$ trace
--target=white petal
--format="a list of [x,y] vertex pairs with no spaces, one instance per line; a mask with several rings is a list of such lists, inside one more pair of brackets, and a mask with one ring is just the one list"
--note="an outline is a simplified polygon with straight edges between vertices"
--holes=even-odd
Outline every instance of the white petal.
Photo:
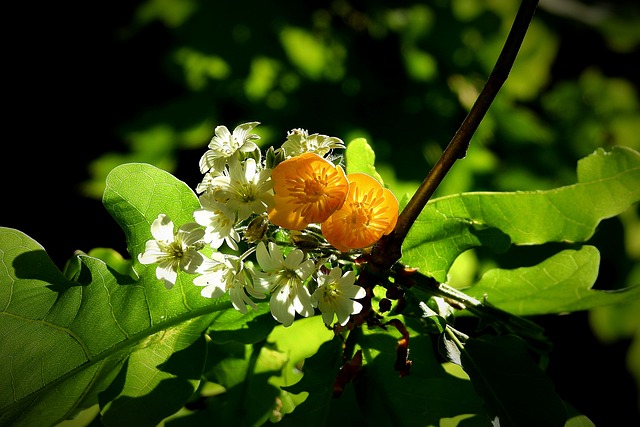
[[265,294],[269,292],[272,285],[271,276],[263,273],[257,272],[252,273],[254,277],[254,281],[253,285],[256,292],[264,293]]
[[214,163],[214,160],[216,157],[215,151],[209,150],[204,153],[202,157],[200,158],[199,163],[200,172],[204,174],[205,173],[209,171],[212,167]]
[[214,232],[215,233],[205,233],[204,239],[205,243],[208,243],[212,249],[217,249],[221,247],[223,242],[225,241],[225,239],[220,237],[219,234]]
[[315,265],[313,261],[311,260],[306,260],[306,261],[299,265],[299,266],[296,271],[298,275],[303,281],[310,277],[315,270]]
[[159,280],[163,280],[164,284],[167,289],[171,289],[174,285],[177,278],[177,272],[173,268],[166,266],[161,266],[159,265],[156,269],[156,276]]
[[194,250],[190,249],[190,250],[185,251],[180,261],[180,265],[183,271],[192,274],[197,272],[204,260],[204,256],[200,253]]
[[233,306],[242,313],[246,313],[247,311],[246,306],[248,305],[257,310],[257,306],[246,294],[242,286],[235,286],[230,289],[230,298]]
[[206,286],[208,287],[204,287],[201,291],[201,296],[205,297],[206,298],[219,298],[223,296],[225,292],[221,290],[217,287],[213,286]]
[[159,246],[155,240],[148,240],[145,245],[145,251],[139,254],[138,257],[139,262],[143,264],[150,264],[158,262],[161,259],[166,256],[165,252],[161,250]]
[[177,234],[176,240],[181,241],[185,246],[189,246],[202,239],[205,233],[204,229],[200,228],[200,225],[194,222],[185,224],[180,227]]
[[314,314],[313,304],[311,304],[310,295],[308,289],[301,283],[295,285],[296,287],[296,295],[294,299],[294,310],[306,318]]
[[269,305],[273,317],[285,326],[290,326],[293,322],[295,315],[295,311],[292,304],[290,304],[288,287],[285,287],[271,297]]
[[334,314],[332,311],[328,311],[326,312],[322,312],[322,318],[325,324],[329,326],[331,326],[332,323],[334,318]]
[[210,143],[210,144],[215,143],[213,142],[218,143],[219,141],[226,142],[230,140],[231,136],[231,134],[227,127],[223,125],[220,125],[215,128],[215,136]]
[[245,171],[244,176],[247,182],[251,182],[253,179],[256,173],[257,166],[256,165],[255,159],[251,158],[247,158],[245,161]]
[[269,271],[273,270],[273,267],[270,255],[266,248],[265,244],[262,241],[258,243],[256,251],[256,258],[261,268],[265,271]]
[[281,270],[284,268],[285,262],[283,255],[279,246],[278,246],[273,242],[269,242],[269,249],[271,256],[271,260],[274,266],[273,270]]
[[299,249],[294,249],[288,254],[284,263],[284,267],[288,270],[294,270],[298,269],[304,257],[304,253]]
[[[336,282],[340,280],[342,276],[342,269],[339,267],[333,267],[329,273],[329,275],[333,282]],[[348,272],[344,274],[346,275]]]
[[260,148],[253,142],[249,141],[245,141],[243,145],[239,148],[239,151],[246,152],[250,152]]
[[349,285],[347,286],[340,286],[339,289],[342,294],[346,297],[356,299],[360,299],[366,297],[366,290],[362,287],[355,285]]
[[164,241],[170,242],[174,240],[174,225],[172,221],[164,214],[159,214],[157,218],[151,225],[151,233],[155,240]]
[[196,222],[201,225],[204,226],[209,226],[212,222],[212,217],[213,219],[215,215],[212,211],[205,209],[198,209],[193,212],[193,216]]

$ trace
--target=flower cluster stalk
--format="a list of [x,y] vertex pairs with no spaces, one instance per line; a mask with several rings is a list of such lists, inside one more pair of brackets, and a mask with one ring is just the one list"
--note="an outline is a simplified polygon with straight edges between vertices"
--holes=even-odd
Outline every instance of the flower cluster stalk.
[[373,268],[383,271],[388,271],[394,263],[402,257],[402,244],[412,226],[446,175],[457,160],[465,157],[472,137],[509,74],[538,4],[538,0],[523,0],[518,11],[513,24],[494,68],[481,92],[470,110],[439,159],[434,165],[399,216],[395,229],[381,240],[372,253],[370,264]]

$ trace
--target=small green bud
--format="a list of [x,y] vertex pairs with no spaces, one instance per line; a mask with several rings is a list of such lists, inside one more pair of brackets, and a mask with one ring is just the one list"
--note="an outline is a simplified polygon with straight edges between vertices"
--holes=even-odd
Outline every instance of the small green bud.
[[265,164],[266,168],[271,169],[272,169],[277,165],[276,160],[276,155],[273,146],[271,146],[266,150],[265,155]]

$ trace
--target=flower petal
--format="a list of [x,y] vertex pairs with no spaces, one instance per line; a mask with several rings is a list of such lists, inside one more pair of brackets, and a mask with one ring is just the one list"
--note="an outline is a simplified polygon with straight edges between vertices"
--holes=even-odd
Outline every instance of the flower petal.
[[289,298],[290,286],[282,286],[278,292],[271,297],[269,305],[272,316],[286,327],[292,325],[295,315],[295,310]]
[[170,266],[160,264],[156,269],[156,276],[158,279],[163,281],[166,289],[171,289],[174,285],[176,281],[177,277],[177,272]]
[[343,204],[348,191],[348,183],[344,170],[316,154],[312,153],[305,153],[299,156],[288,159],[277,165],[272,172],[272,177],[274,194],[274,206],[268,209],[270,222],[282,227],[293,230],[301,230],[311,223],[322,223]]
[[382,187],[379,182],[370,176],[362,173],[347,174],[349,182],[349,192],[343,205],[321,225],[322,233],[329,243],[341,251],[345,252],[351,249],[361,249],[373,245],[384,235],[390,233],[394,228],[397,221],[399,208],[397,200],[391,191]]
[[159,214],[157,218],[155,219],[151,225],[151,233],[154,239],[161,241],[173,241],[174,235],[174,224],[167,215],[163,214]]

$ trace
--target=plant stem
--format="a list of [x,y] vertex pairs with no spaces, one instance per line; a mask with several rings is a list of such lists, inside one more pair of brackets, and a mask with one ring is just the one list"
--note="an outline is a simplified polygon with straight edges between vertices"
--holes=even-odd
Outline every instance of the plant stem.
[[452,287],[438,282],[434,279],[418,272],[408,273],[401,273],[404,267],[396,263],[393,268],[397,283],[406,287],[418,289],[431,295],[443,298],[449,302],[455,302],[458,309],[467,311],[484,320],[487,325],[491,325],[499,331],[513,333],[527,340],[533,349],[544,353],[550,351],[550,345],[544,334],[543,328],[531,321],[480,301]]
[[386,271],[397,261],[401,258],[401,246],[409,230],[456,160],[465,158],[471,139],[503,84],[507,79],[537,6],[539,0],[523,0],[496,64],[480,94],[466,117],[438,160],[399,216],[396,227],[393,232],[383,238],[373,250],[370,263],[378,270]]

